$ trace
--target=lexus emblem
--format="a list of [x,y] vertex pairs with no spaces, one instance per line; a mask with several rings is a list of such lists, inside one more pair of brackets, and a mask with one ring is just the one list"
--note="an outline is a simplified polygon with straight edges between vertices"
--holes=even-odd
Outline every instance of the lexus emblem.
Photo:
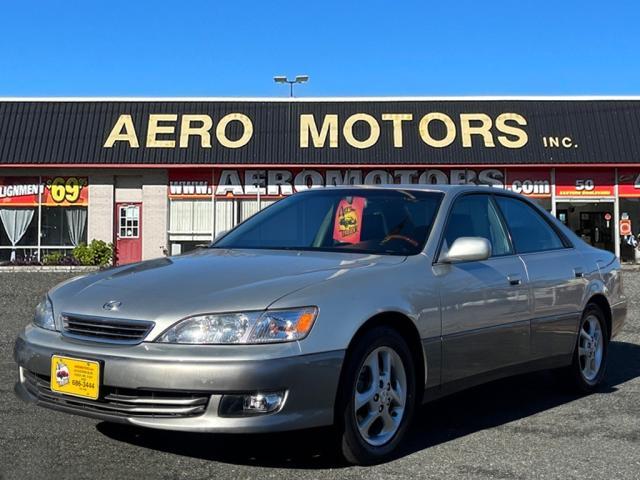
[[103,309],[110,311],[118,311],[120,307],[122,304],[122,302],[113,300],[108,302],[103,305]]

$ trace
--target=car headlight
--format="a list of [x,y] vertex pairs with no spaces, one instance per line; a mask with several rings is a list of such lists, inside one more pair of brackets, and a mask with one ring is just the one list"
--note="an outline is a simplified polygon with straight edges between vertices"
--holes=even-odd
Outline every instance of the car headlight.
[[34,324],[39,327],[50,330],[56,330],[54,317],[52,304],[50,300],[46,294],[39,303],[36,308],[36,309],[33,321]]
[[307,336],[313,325],[318,311],[317,307],[304,307],[304,308],[280,310],[268,310],[260,312],[243,312],[199,315],[187,318],[177,323],[161,335],[156,341],[166,343],[191,344],[252,344],[286,342],[299,340]]

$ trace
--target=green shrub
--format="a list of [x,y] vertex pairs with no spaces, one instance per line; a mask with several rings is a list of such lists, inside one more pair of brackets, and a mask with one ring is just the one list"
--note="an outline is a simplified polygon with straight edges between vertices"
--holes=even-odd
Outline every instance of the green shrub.
[[58,265],[62,262],[63,256],[64,255],[60,252],[53,252],[45,255],[42,259],[42,263],[45,265]]
[[114,252],[112,243],[107,243],[101,240],[94,239],[87,245],[83,243],[73,249],[73,256],[78,260],[81,265],[106,267],[105,266],[111,265]]
[[79,261],[81,265],[93,265],[94,259],[93,253],[88,245],[81,243],[73,249],[72,255]]
[[41,263],[42,265],[53,266],[75,266],[80,265],[80,262],[72,255],[67,252],[57,251],[53,251],[43,256]]

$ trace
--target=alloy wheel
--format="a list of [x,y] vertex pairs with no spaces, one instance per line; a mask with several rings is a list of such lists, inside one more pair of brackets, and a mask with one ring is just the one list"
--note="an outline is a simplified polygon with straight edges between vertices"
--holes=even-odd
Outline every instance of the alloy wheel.
[[590,315],[585,318],[580,330],[580,336],[578,344],[578,354],[581,372],[586,381],[591,382],[595,380],[600,370],[602,363],[604,348],[604,340],[601,326],[598,318],[594,315]]
[[398,430],[404,415],[407,398],[407,381],[405,369],[402,360],[395,350],[386,346],[381,346],[372,351],[366,358],[358,374],[355,392],[354,404],[356,423],[360,434],[367,443],[373,446],[381,446],[391,440]]

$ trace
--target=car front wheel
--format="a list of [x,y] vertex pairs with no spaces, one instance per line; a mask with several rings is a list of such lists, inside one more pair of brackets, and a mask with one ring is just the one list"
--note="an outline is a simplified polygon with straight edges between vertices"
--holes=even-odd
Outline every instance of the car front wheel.
[[412,419],[416,405],[416,388],[414,360],[408,345],[401,335],[391,328],[382,326],[371,329],[361,336],[348,355],[341,386],[342,398],[338,405],[342,413],[340,421],[342,455],[351,463],[364,465],[382,462],[390,458],[404,437]]

